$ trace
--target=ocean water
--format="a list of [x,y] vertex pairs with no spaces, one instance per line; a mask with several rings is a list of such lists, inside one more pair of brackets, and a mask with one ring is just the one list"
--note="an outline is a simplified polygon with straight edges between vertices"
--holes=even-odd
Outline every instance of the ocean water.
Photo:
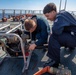
[[[9,15],[13,15],[11,14],[6,13],[4,16],[7,18],[9,18]],[[4,18],[3,17],[1,13],[0,14],[0,19]]]
[[[12,16],[14,16],[14,14],[10,13],[5,13],[4,17],[8,18]],[[0,13],[0,20],[3,18],[2,13]],[[16,14],[16,16],[20,14],[16,13],[15,16]]]
[[[8,18],[12,16],[14,16],[14,14],[9,13],[5,13],[4,17]],[[0,12],[0,21],[3,17],[1,13]],[[19,13],[15,13],[15,16],[20,15]],[[41,14],[36,14],[36,15],[40,16],[44,16]]]
[[[5,13],[4,17],[8,18],[12,16],[14,16],[14,14],[9,13]],[[1,13],[0,12],[0,21],[3,17]],[[15,16],[20,15],[19,13],[15,13]],[[37,14],[35,15],[42,16],[42,14],[41,14]],[[23,14],[24,14],[24,13],[23,12]]]

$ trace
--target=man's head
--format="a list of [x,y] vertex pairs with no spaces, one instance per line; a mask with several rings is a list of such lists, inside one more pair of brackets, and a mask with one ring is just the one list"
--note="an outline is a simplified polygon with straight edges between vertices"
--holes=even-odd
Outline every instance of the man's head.
[[36,28],[36,26],[37,26],[35,21],[31,19],[26,19],[24,23],[24,26],[26,30],[32,33]]
[[43,13],[47,18],[48,19],[52,21],[54,21],[57,13],[56,5],[54,3],[50,3],[46,5],[43,10]]

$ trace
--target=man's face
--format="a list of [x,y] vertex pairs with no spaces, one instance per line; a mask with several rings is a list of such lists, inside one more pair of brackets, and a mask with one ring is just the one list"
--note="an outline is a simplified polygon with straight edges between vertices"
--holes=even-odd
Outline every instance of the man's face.
[[51,12],[44,14],[48,20],[54,21],[55,20],[56,12],[55,11],[51,11]]

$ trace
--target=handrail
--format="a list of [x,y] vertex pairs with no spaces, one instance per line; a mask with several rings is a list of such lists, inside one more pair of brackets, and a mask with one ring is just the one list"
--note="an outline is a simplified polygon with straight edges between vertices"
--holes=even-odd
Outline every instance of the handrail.
[[19,27],[23,25],[21,24],[19,24],[19,25],[13,28],[7,32],[5,33],[7,34],[13,31]]
[[7,25],[6,25],[0,28],[0,30],[1,30],[8,27],[9,26],[11,25],[9,24]]

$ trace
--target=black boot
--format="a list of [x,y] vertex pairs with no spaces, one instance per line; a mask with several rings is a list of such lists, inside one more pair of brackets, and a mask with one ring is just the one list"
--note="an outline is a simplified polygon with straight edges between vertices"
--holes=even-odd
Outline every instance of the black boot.
[[52,59],[48,59],[48,61],[44,63],[43,67],[50,66],[50,67],[54,67],[58,68],[59,65],[60,64]]
[[65,50],[71,52],[75,50],[75,47],[69,47],[65,48]]
[[69,51],[73,51],[75,48],[76,47],[69,47]]

